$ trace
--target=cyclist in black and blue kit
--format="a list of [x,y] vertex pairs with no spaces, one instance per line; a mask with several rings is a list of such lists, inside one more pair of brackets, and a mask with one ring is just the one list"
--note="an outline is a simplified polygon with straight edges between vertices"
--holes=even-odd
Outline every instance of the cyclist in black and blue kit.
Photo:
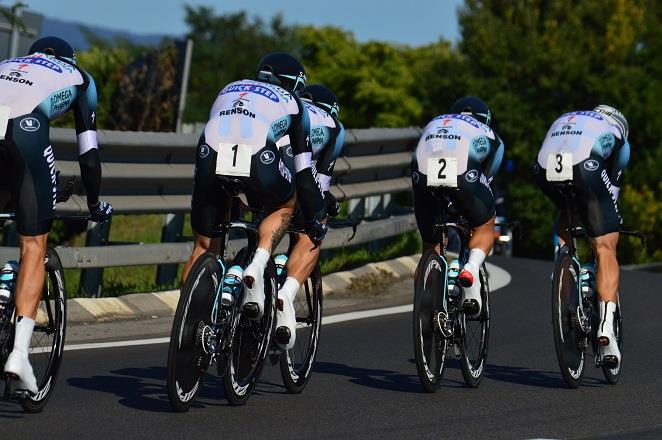
[[447,210],[448,206],[442,206],[434,194],[437,187],[446,187],[454,207],[468,222],[473,231],[468,246],[470,250],[469,258],[459,276],[463,292],[462,307],[469,316],[478,316],[481,306],[479,270],[494,244],[494,230],[496,213],[494,196],[490,186],[503,158],[504,146],[500,138],[490,127],[491,113],[486,103],[476,97],[469,96],[460,99],[453,104],[451,112],[434,118],[424,129],[416,150],[412,165],[412,176],[415,216],[422,239],[424,251],[433,248],[439,253],[440,237],[434,234],[434,226],[443,210]]
[[97,143],[95,110],[97,97],[95,83],[90,75],[77,66],[74,51],[68,43],[58,37],[46,37],[35,41],[26,57],[11,58],[0,63],[0,164],[4,186],[10,187],[11,203],[15,206],[20,248],[20,265],[15,298],[17,316],[13,349],[4,367],[5,373],[19,381],[18,387],[34,394],[38,391],[35,377],[28,358],[28,351],[45,277],[44,259],[46,251],[47,237],[52,225],[56,198],[57,179],[54,150],[49,141],[49,123],[68,111],[73,110],[79,149],[79,162],[82,180],[86,190],[88,207],[94,221],[104,221],[110,217],[113,207],[99,200],[101,169]]
[[[263,274],[271,254],[287,230],[296,204],[302,212],[305,230],[313,242],[319,243],[326,235],[326,227],[321,221],[325,216],[324,200],[312,166],[312,151],[307,139],[309,128],[308,113],[298,95],[305,86],[306,77],[304,68],[298,60],[285,53],[270,53],[260,61],[256,80],[245,79],[228,84],[219,94],[211,109],[210,116],[199,142],[195,170],[191,222],[196,235],[193,252],[185,266],[182,281],[186,278],[195,260],[207,250],[220,250],[218,226],[229,206],[227,194],[217,185],[218,175],[241,181],[249,206],[263,209],[268,213],[260,223],[258,247],[251,262],[243,273],[243,280],[246,287],[242,305],[243,312],[251,319],[259,319],[263,315],[265,298]],[[288,167],[277,148],[287,138],[292,151],[292,168]],[[276,330],[276,340],[287,343],[285,329]]]
[[[310,120],[309,140],[311,144],[317,177],[323,194],[327,215],[333,217],[339,214],[340,206],[330,190],[330,186],[334,168],[337,158],[342,154],[345,129],[338,119],[340,108],[335,94],[325,86],[317,84],[304,87],[302,94],[302,99]],[[287,340],[287,344],[283,344],[285,349],[289,349],[294,346],[296,335],[296,318],[293,302],[301,285],[313,271],[318,260],[320,252],[320,246],[316,246],[307,236],[300,236],[295,246],[290,253],[287,263],[287,272],[288,276],[278,294],[279,298],[283,299],[283,310],[277,310],[277,324],[283,333],[281,340]],[[286,162],[293,162],[291,146],[283,143],[282,148],[285,152],[283,156]],[[296,210],[294,221],[298,226],[303,226],[300,211]]]

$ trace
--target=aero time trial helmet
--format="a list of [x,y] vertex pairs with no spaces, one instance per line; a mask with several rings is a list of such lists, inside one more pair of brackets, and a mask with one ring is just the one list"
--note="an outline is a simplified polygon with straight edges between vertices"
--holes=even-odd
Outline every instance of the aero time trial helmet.
[[340,109],[336,95],[331,90],[325,86],[320,84],[306,86],[303,90],[302,95],[302,99],[313,103],[326,111],[333,116],[338,117]]
[[491,111],[485,102],[477,97],[471,96],[467,96],[457,100],[451,108],[451,113],[456,114],[466,114],[489,126],[491,122]]
[[47,36],[39,39],[33,43],[29,50],[29,54],[37,53],[38,52],[54,56],[57,58],[61,58],[74,64],[76,64],[76,58],[72,47],[63,39],[53,36]]
[[618,127],[623,137],[627,139],[629,131],[629,126],[627,121],[625,117],[622,112],[613,107],[606,105],[597,105],[593,110],[603,115],[609,122]]
[[306,74],[303,65],[295,58],[287,53],[279,52],[266,54],[260,62],[258,66],[257,77],[258,80],[281,86],[287,90],[298,94],[305,87],[306,81]]

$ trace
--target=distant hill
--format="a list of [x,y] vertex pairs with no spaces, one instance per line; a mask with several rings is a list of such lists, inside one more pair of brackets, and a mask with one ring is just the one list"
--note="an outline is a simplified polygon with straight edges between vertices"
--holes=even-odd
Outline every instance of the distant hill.
[[66,39],[75,49],[82,50],[86,50],[89,46],[86,36],[81,30],[81,27],[91,32],[96,36],[105,40],[113,40],[119,37],[130,41],[136,44],[151,46],[158,45],[164,37],[170,37],[177,38],[180,36],[170,36],[163,34],[140,34],[125,30],[117,30],[94,26],[85,25],[80,23],[64,21],[50,18],[44,16],[41,29],[40,36],[56,35]]

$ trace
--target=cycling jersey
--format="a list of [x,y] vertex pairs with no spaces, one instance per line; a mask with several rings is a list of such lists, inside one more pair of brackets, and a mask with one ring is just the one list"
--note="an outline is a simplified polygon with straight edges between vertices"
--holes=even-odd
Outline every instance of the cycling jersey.
[[56,185],[55,154],[49,143],[49,122],[73,109],[79,149],[79,160],[83,182],[87,191],[88,205],[97,204],[101,176],[96,131],[96,88],[91,76],[75,65],[45,54],[36,53],[23,57],[11,58],[0,63],[0,164],[5,171],[5,184],[10,186],[16,209],[18,232],[23,235],[40,235],[50,230],[56,199]]
[[578,200],[577,208],[589,235],[595,237],[618,231],[622,222],[617,203],[623,171],[629,162],[630,146],[617,127],[609,122],[602,114],[592,111],[573,111],[565,114],[555,120],[548,131],[533,167],[535,181],[542,190],[559,208],[563,208],[564,201],[553,182],[548,181],[547,173],[548,163],[552,163],[555,168],[562,169],[563,152],[571,154],[572,180],[575,185]]

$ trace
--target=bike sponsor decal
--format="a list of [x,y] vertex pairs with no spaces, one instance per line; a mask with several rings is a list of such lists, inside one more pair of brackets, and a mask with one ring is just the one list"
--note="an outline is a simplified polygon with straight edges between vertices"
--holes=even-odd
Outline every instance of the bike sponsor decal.
[[206,144],[202,144],[199,149],[199,156],[200,158],[204,158],[208,156],[210,152],[210,147]]
[[278,103],[280,100],[278,96],[274,91],[269,88],[260,85],[254,84],[238,83],[240,84],[232,84],[225,88],[219,95],[236,92],[243,92],[256,94],[267,98],[276,103]]
[[585,161],[583,167],[588,171],[594,171],[598,169],[599,168],[599,164],[598,161],[591,159],[586,161]]
[[57,64],[48,60],[48,59],[36,56],[35,57],[15,58],[10,58],[1,64],[10,63],[29,64],[41,66],[49,69],[58,73],[63,73],[62,68]]
[[275,153],[269,150],[266,150],[260,154],[260,159],[263,164],[268,165],[272,163],[275,159]]
[[465,180],[468,182],[472,183],[476,181],[478,179],[479,175],[478,171],[476,170],[469,170],[465,175]]
[[19,125],[22,130],[29,132],[33,132],[37,131],[40,127],[40,123],[39,122],[36,118],[30,117],[26,117],[20,121]]

